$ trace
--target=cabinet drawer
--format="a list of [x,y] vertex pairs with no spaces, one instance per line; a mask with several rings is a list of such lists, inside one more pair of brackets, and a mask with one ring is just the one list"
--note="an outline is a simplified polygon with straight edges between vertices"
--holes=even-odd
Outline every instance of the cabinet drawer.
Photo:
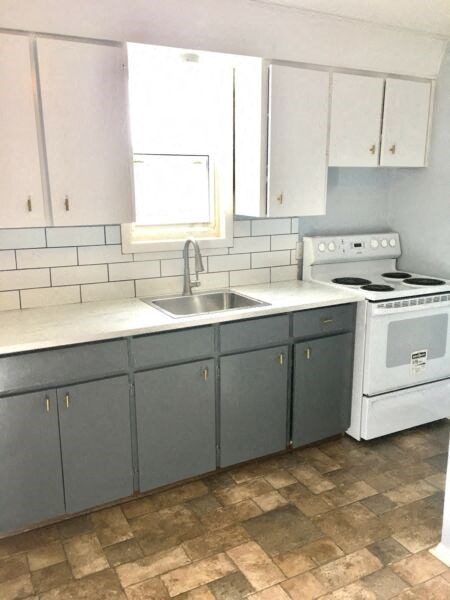
[[208,326],[172,332],[156,334],[134,338],[132,344],[135,368],[138,369],[194,359],[211,355],[214,350],[214,333],[213,328]]
[[304,338],[318,335],[343,331],[351,331],[354,327],[354,320],[355,308],[353,304],[333,306],[323,308],[303,311],[295,313],[293,317],[293,336]]
[[127,371],[128,367],[128,360],[127,345],[125,340],[114,341],[67,347],[8,356],[0,358],[0,393],[21,389],[34,388],[44,386],[53,387],[60,384],[97,378],[116,373]]
[[286,341],[289,336],[289,317],[286,315],[276,315],[278,316],[241,321],[225,324],[220,326],[220,346],[221,352],[226,352],[230,351],[269,345]]

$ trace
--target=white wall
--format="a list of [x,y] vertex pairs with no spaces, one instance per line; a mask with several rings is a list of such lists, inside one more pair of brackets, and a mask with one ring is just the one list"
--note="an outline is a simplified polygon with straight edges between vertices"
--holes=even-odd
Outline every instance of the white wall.
[[0,0],[0,27],[125,41],[142,42],[203,50],[209,50],[344,67],[427,77],[436,77],[444,49],[444,41],[427,35],[300,11],[294,8],[257,3],[249,0],[7,0]]
[[438,82],[433,124],[430,166],[425,169],[397,169],[392,171],[392,184],[389,191],[389,204],[390,208],[389,221],[392,229],[400,231],[404,256],[401,260],[401,268],[415,270],[422,273],[450,278],[450,49],[446,55]]
[[390,230],[388,219],[388,193],[391,175],[390,171],[383,169],[359,168],[330,168],[328,176],[327,209],[327,215],[315,217],[300,217],[299,222],[299,232],[301,236],[308,235],[323,235],[339,233],[370,232],[381,232]]

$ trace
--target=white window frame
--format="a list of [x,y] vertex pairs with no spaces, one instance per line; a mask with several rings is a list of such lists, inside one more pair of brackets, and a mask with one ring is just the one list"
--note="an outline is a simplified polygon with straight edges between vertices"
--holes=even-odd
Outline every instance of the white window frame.
[[[209,227],[205,224],[153,225],[145,225],[134,223],[121,224],[122,244],[122,252],[126,254],[135,253],[158,252],[182,250],[187,239],[193,237],[198,241],[200,248],[220,248],[233,246],[233,228],[234,206],[233,176],[234,166],[233,135],[234,109],[231,102],[230,111],[230,138],[225,151],[210,158],[211,179],[215,205],[215,220],[214,227]],[[132,158],[133,154],[130,138],[130,153]],[[133,204],[134,202],[134,188],[133,190]]]

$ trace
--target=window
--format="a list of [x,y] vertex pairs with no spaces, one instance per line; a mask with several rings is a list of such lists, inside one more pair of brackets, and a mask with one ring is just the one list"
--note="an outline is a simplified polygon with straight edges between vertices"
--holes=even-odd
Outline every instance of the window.
[[202,240],[204,246],[231,245],[233,201],[233,66],[228,56],[210,53],[194,53],[171,48],[163,48],[137,44],[128,44],[129,90],[135,200],[135,223],[123,226],[124,251],[134,252],[169,249],[180,246],[188,236],[193,236]]

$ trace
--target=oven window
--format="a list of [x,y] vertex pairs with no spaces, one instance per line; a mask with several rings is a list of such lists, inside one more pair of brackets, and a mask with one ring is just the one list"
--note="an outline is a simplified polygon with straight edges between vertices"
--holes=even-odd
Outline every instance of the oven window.
[[386,365],[389,368],[409,364],[411,363],[411,355],[416,352],[427,351],[427,360],[440,358],[444,356],[447,350],[448,328],[449,314],[438,314],[432,316],[418,317],[391,322],[388,326],[388,331]]

